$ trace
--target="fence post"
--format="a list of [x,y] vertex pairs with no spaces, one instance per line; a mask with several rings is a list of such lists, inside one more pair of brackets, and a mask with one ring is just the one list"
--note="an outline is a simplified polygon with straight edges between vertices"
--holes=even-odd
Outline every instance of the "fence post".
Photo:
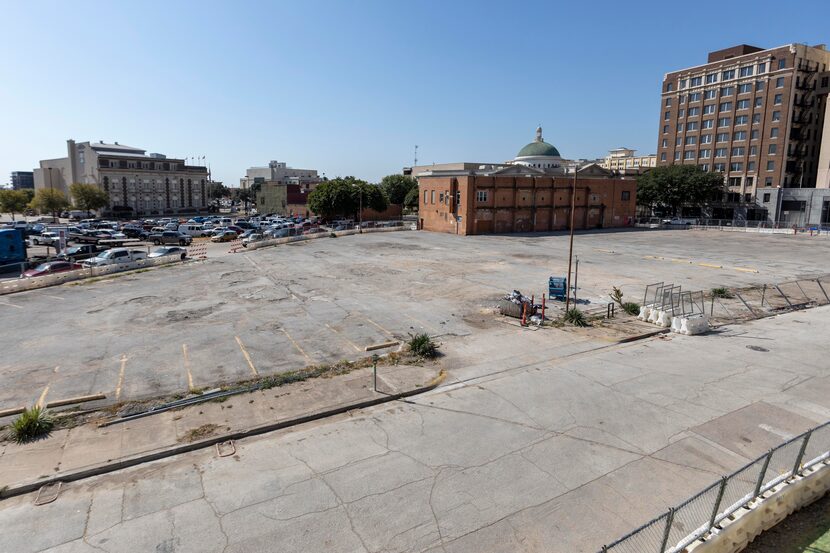
[[785,300],[790,308],[794,307],[792,303],[789,299],[781,290],[779,286],[776,284],[773,285],[779,293]]
[[830,298],[822,285],[819,278],[816,279],[816,282],[824,295],[827,301],[830,302]]
[[812,433],[813,429],[810,429],[805,435],[795,462],[794,466],[792,470],[792,476],[797,475],[800,471],[801,465],[806,449],[807,445]]
[[722,501],[728,480],[724,475],[721,479],[721,481],[718,493],[711,516],[709,524],[709,531],[714,527],[716,518],[719,511],[720,505]]
[[673,521],[675,510],[674,508],[670,508],[667,515],[666,524],[663,538],[661,547],[658,553],[663,553],[666,549],[667,544],[670,536],[670,532]]
[[774,450],[770,449],[765,459],[760,472],[758,478],[754,492],[754,496],[757,498],[760,494],[766,472],[768,467]]

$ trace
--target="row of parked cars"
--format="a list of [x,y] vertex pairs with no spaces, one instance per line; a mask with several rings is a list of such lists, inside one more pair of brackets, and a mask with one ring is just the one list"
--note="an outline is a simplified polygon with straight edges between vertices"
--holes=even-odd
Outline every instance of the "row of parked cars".
[[174,255],[184,261],[187,256],[187,250],[180,246],[164,246],[149,252],[139,249],[134,249],[123,247],[104,249],[88,244],[68,248],[60,253],[55,260],[42,263],[22,273],[19,278],[26,278],[51,275],[74,270],[93,268],[127,263],[145,259],[151,259]]

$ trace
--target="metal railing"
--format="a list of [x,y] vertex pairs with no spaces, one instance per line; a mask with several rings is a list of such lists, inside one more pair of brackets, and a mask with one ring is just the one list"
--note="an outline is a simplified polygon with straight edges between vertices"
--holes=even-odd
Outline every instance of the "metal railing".
[[702,490],[682,503],[612,543],[602,547],[600,553],[677,553],[704,536],[734,513],[775,486],[821,463],[827,463],[830,458],[830,421],[789,440]]
[[741,289],[730,289],[726,295],[717,296],[710,291],[705,299],[704,313],[709,316],[711,320],[722,323],[729,323],[756,319],[791,311],[830,304],[830,275],[821,275],[814,278],[806,278],[790,281],[768,284],[763,284]]

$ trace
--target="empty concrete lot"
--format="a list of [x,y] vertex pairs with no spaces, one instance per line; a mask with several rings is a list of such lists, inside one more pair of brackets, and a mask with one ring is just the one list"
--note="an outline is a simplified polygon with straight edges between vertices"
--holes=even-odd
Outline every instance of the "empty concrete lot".
[[[248,252],[91,283],[55,287],[0,298],[0,346],[1,408],[103,391],[110,401],[146,397],[367,355],[364,347],[423,331],[441,337],[446,365],[469,377],[491,369],[495,360],[510,365],[529,355],[555,357],[590,349],[598,345],[555,330],[517,340],[517,330],[498,322],[486,312],[502,294],[516,287],[526,293],[544,293],[548,276],[566,273],[568,240],[566,235],[461,237],[423,232],[401,232],[323,239]],[[670,280],[692,290],[770,282],[830,272],[830,239],[800,236],[760,235],[677,230],[590,233],[577,235],[575,243],[580,260],[579,295],[593,302],[603,301],[612,285],[618,285],[635,301],[647,283]]]
[[[489,365],[498,374],[472,378],[413,398],[237,442],[237,455],[219,459],[213,449],[205,449],[113,474],[66,484],[56,502],[34,507],[34,494],[0,500],[0,551],[20,553],[164,552],[397,553],[591,553],[787,439],[830,418],[830,374],[826,333],[830,328],[830,306],[729,327],[699,337],[674,336],[612,346],[568,359],[544,360],[506,371],[496,360]],[[671,536],[677,539],[693,530],[687,518],[677,517]],[[804,452],[811,460],[827,449],[826,433]],[[622,551],[653,553],[634,547]]]

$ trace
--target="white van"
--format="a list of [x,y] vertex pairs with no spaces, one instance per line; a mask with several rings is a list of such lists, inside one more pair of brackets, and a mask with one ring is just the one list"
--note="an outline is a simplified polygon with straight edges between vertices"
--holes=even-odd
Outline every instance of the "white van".
[[230,218],[219,218],[215,223],[219,226],[229,226],[233,224],[232,219]]
[[178,232],[184,234],[194,237],[204,237],[208,235],[208,233],[201,224],[193,223],[186,223],[178,226]]

